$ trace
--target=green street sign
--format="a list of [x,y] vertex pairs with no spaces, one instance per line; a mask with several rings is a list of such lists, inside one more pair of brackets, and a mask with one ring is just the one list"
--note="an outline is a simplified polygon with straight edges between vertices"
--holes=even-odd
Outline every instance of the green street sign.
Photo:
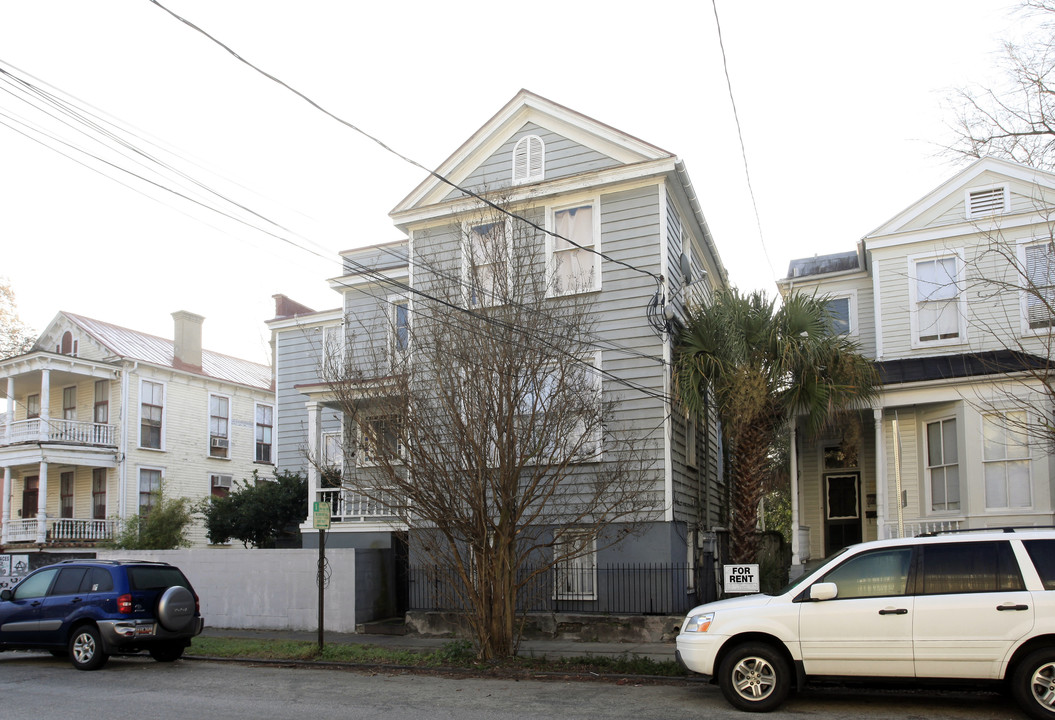
[[331,511],[331,504],[327,502],[314,501],[313,506],[313,527],[316,529],[326,530],[330,529]]

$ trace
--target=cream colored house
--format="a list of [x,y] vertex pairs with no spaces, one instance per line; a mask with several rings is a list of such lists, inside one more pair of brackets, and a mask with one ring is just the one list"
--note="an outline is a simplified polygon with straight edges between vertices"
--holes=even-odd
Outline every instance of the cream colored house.
[[[167,496],[183,496],[195,501],[211,494],[223,494],[235,482],[251,477],[254,469],[271,476],[274,399],[270,367],[202,349],[202,317],[183,311],[174,313],[174,341],[60,311],[27,354],[0,361],[0,396],[6,400],[5,420],[0,427],[0,465],[3,475],[2,547],[6,550],[22,547],[91,545],[111,539],[118,522],[150,507],[162,485]],[[196,526],[189,535],[195,546],[207,543],[202,527]]]
[[859,414],[859,440],[844,446],[841,433],[817,440],[793,436],[794,525],[800,529],[794,539],[796,563],[823,557],[852,542],[939,530],[1022,525],[1053,525],[1052,450],[1035,428],[1052,413],[1052,394],[1043,390],[1055,321],[1055,254],[1051,223],[1055,209],[1055,175],[1013,163],[990,158],[978,160],[860,241],[855,252],[794,260],[780,286],[782,293],[803,292],[828,296],[837,332],[848,333],[860,342],[863,352],[876,360],[883,384],[879,401]]

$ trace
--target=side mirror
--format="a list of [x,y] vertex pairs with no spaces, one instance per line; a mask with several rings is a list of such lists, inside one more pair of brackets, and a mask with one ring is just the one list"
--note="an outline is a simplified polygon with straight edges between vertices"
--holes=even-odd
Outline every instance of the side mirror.
[[13,593],[11,589],[5,589],[0,592],[0,601],[9,601],[13,597]]
[[809,589],[808,594],[808,599],[816,601],[821,601],[833,599],[838,596],[838,589],[835,583],[826,582],[814,583]]

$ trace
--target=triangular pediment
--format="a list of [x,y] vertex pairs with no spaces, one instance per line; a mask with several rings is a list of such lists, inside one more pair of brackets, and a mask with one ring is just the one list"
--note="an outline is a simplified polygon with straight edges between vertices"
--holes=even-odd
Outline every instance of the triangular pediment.
[[[670,153],[597,121],[525,90],[521,91],[475,133],[412,192],[391,211],[391,216],[465,196],[459,188],[467,188],[475,192],[490,192],[520,184],[524,187],[594,171],[672,157]],[[543,174],[522,183],[514,183],[514,151],[519,141],[527,135],[539,138],[543,147]]]
[[1049,213],[1055,206],[1055,174],[1017,163],[996,158],[983,158],[976,161],[866,236],[867,240],[893,235],[940,229],[959,224],[973,224],[1000,222],[1001,218],[1026,216],[1039,212]]

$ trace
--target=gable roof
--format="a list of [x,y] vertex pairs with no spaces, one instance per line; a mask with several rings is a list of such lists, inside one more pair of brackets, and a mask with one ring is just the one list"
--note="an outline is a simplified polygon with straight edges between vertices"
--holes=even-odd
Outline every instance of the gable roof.
[[119,359],[137,361],[260,389],[269,390],[273,388],[271,368],[265,365],[203,349],[201,369],[190,367],[174,359],[174,341],[63,311],[58,314],[83,331]]
[[391,215],[438,202],[452,189],[450,183],[460,184],[492,153],[528,123],[543,126],[581,144],[604,154],[624,165],[661,159],[674,159],[673,154],[550,100],[522,89],[391,211]]
[[937,206],[950,198],[962,199],[964,191],[978,183],[979,177],[987,173],[1000,176],[1008,180],[1022,182],[1055,192],[1055,174],[1022,164],[993,157],[986,157],[975,161],[923,197],[865,236],[865,240],[915,229],[919,221]]

